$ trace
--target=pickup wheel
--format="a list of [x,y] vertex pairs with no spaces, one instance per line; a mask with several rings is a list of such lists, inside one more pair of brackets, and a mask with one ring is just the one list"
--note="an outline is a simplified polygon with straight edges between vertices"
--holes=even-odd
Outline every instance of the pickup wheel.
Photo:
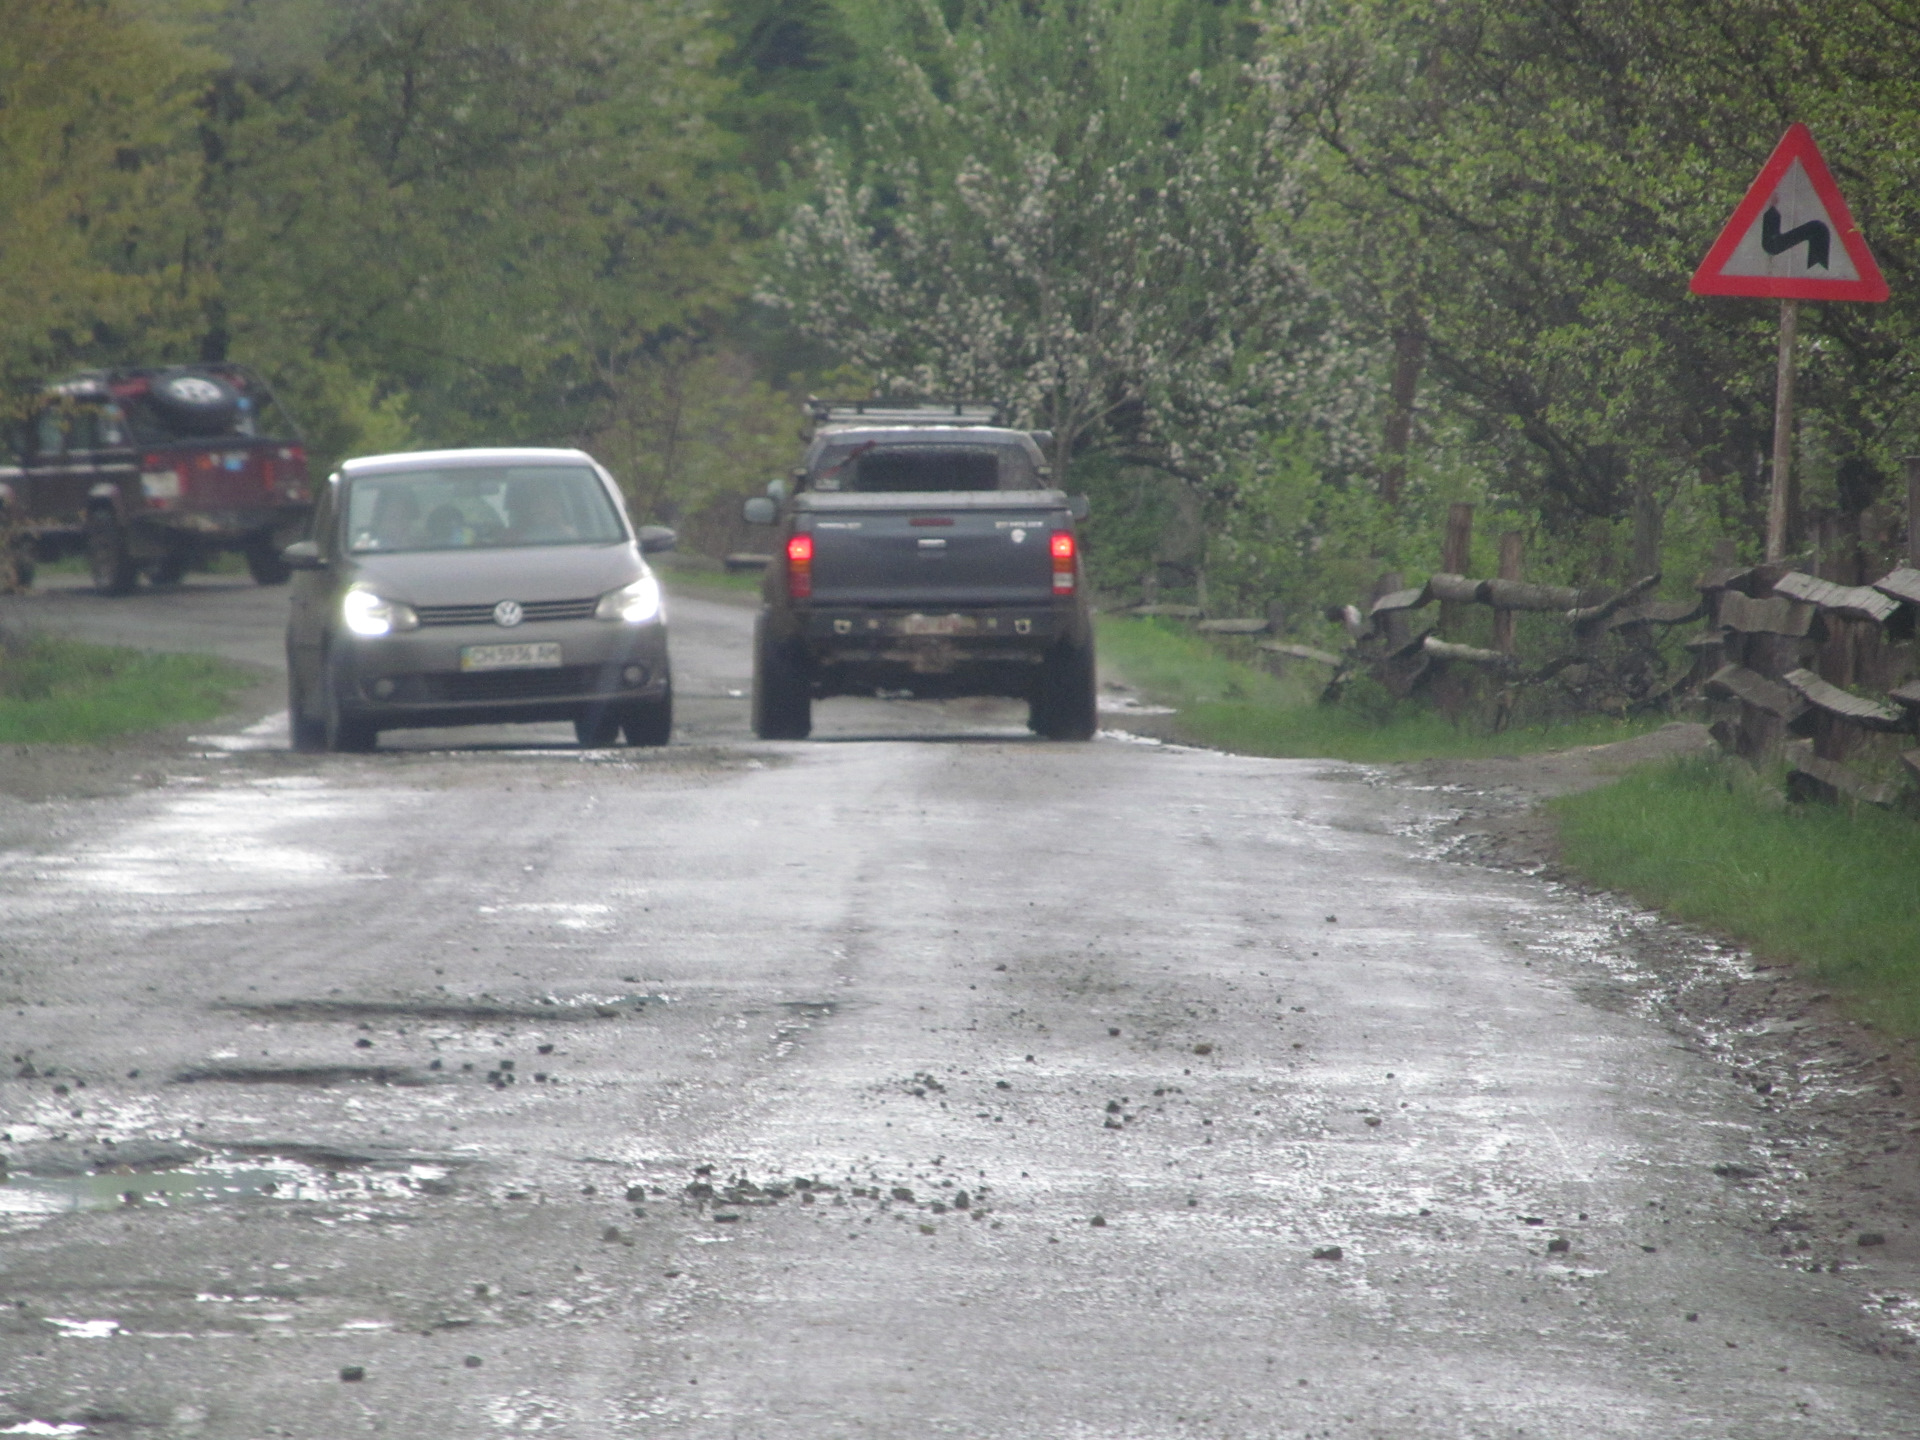
[[147,574],[151,584],[169,586],[180,584],[189,569],[190,557],[182,552],[175,551],[168,553],[150,564]]
[[104,509],[89,513],[86,524],[86,541],[90,575],[96,589],[104,595],[121,596],[132,593],[137,581],[138,569],[130,553],[124,528],[112,512]]
[[764,617],[756,621],[751,707],[752,729],[760,739],[807,739],[811,730],[811,695],[808,680],[791,648],[768,637]]
[[263,586],[275,586],[287,583],[292,571],[283,558],[270,533],[254,537],[247,542],[244,553],[249,574],[256,584]]
[[1093,648],[1062,643],[1047,654],[1042,663],[1040,680],[1030,703],[1029,728],[1047,739],[1082,741],[1091,739],[1097,730],[1097,697]]
[[624,713],[623,728],[628,745],[639,747],[661,747],[670,742],[673,725],[673,697],[670,686],[667,693],[658,700],[632,706]]

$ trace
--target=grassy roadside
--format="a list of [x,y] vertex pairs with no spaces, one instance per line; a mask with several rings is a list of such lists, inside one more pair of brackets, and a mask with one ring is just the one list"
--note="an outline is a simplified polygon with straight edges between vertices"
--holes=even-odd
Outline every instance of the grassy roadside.
[[1725,760],[1709,757],[1642,767],[1609,786],[1553,801],[1566,862],[1584,877],[1678,918],[1730,935],[1771,960],[1796,962],[1888,1032],[1920,1035],[1920,827],[1909,818],[1864,807],[1856,814],[1839,807],[1786,805],[1751,775]]
[[1460,726],[1423,707],[1397,704],[1383,693],[1358,685],[1352,698],[1335,707],[1316,703],[1326,672],[1311,662],[1294,662],[1283,678],[1225,654],[1211,642],[1172,622],[1102,617],[1097,621],[1101,659],[1153,700],[1178,708],[1176,729],[1194,742],[1246,754],[1278,757],[1331,758],[1374,763],[1433,758],[1480,758],[1609,743],[1658,727],[1664,717],[1622,722],[1600,717],[1551,726],[1511,729],[1495,735]]
[[235,693],[255,683],[255,677],[242,668],[211,656],[149,653],[46,637],[25,638],[9,635],[0,638],[0,743],[86,743],[219,715]]

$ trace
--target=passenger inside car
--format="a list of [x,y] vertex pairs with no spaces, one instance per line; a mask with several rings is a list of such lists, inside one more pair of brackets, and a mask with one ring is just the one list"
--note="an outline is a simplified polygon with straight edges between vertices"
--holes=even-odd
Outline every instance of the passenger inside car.
[[505,500],[511,540],[516,543],[547,543],[582,539],[578,526],[570,520],[565,500],[555,485],[545,478],[520,478],[507,485]]

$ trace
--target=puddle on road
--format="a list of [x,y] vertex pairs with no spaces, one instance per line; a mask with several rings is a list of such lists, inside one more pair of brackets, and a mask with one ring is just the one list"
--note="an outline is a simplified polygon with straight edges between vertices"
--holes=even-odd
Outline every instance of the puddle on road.
[[63,1214],[255,1200],[326,1202],[345,1205],[445,1194],[451,1189],[450,1164],[394,1163],[337,1168],[284,1157],[282,1156],[213,1157],[173,1169],[125,1174],[36,1175],[17,1171],[0,1178],[0,1230],[42,1223]]

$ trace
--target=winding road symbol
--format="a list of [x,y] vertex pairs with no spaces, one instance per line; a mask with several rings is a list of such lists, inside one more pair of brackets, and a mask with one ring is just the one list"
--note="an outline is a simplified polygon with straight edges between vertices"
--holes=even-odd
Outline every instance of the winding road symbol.
[[1808,267],[1829,268],[1831,232],[1827,224],[1819,220],[1810,220],[1782,234],[1780,213],[1777,207],[1770,205],[1763,216],[1760,245],[1768,256],[1778,256],[1803,243],[1808,246],[1806,261]]

